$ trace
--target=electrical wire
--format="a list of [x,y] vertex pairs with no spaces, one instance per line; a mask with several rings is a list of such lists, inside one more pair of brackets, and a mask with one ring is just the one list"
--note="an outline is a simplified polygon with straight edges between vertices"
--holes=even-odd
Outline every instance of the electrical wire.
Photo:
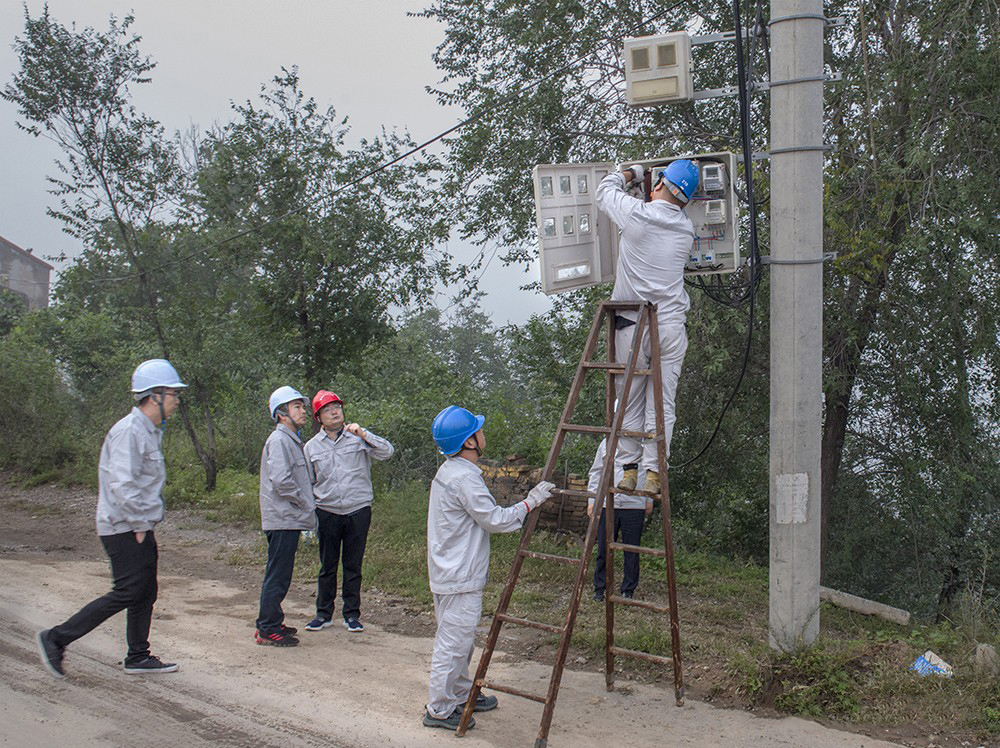
[[[419,152],[466,126],[477,121],[493,110],[511,103],[551,78],[568,71],[593,57],[595,51],[591,51],[502,97],[496,102],[462,120],[451,127],[407,151],[401,155],[367,172],[361,176],[335,189],[329,194],[308,202],[283,214],[224,238],[181,257],[173,259],[150,268],[123,276],[93,279],[88,283],[105,283],[132,280],[149,273],[158,271],[181,262],[185,262],[245,236],[255,233],[269,226],[282,221],[318,204],[322,201],[331,198]],[[690,0],[678,0],[663,10],[641,21],[624,32],[627,37],[634,34]]]
[[706,443],[695,456],[675,466],[671,466],[670,470],[678,470],[698,460],[708,451],[721,429],[722,423],[742,384],[747,370],[751,351],[756,303],[756,293],[761,277],[760,255],[757,240],[756,209],[752,169],[752,147],[750,125],[749,88],[748,71],[745,64],[742,34],[742,23],[739,0],[732,0],[733,13],[737,32],[735,37],[736,49],[741,139],[744,158],[744,172],[750,216],[750,254],[745,297],[748,303],[748,315],[747,330],[739,374],[730,394],[718,417],[713,431]]

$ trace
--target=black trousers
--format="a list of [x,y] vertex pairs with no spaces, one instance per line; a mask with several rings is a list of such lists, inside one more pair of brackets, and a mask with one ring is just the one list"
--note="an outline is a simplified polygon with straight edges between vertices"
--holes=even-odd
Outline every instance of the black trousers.
[[[615,542],[619,541],[631,545],[640,545],[646,511],[642,509],[614,509],[614,534]],[[595,565],[594,580],[594,590],[606,590],[606,513],[602,511],[598,531],[598,553]],[[639,553],[624,552],[623,572],[620,590],[622,594],[634,592],[639,582]]]
[[125,665],[135,663],[149,656],[149,635],[153,606],[157,596],[157,572],[158,552],[154,533],[150,530],[140,545],[133,532],[129,532],[99,537],[110,561],[114,587],[108,594],[94,600],[62,624],[52,629],[50,635],[54,643],[63,647],[84,636],[106,620],[123,609],[127,611],[126,634],[128,649]]
[[319,549],[321,568],[318,579],[317,602],[317,617],[331,621],[337,592],[337,580],[338,566],[342,561],[343,569],[342,596],[343,601],[342,610],[344,620],[360,617],[361,584],[362,580],[362,563],[371,521],[371,507],[367,506],[350,514],[339,515],[317,508]]
[[273,530],[265,532],[268,542],[268,555],[260,597],[259,614],[256,624],[257,629],[261,636],[279,632],[284,620],[284,615],[281,604],[286,596],[292,580],[295,558],[301,534],[301,530]]

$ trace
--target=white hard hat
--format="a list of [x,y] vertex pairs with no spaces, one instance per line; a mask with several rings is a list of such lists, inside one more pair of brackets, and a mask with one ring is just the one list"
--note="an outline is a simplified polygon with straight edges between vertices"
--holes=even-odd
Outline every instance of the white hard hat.
[[136,393],[143,393],[158,387],[183,388],[189,386],[181,382],[178,374],[174,367],[165,359],[153,359],[142,362],[134,371],[131,381],[131,392]]
[[276,410],[282,405],[297,400],[301,400],[306,407],[310,405],[308,399],[295,389],[289,386],[283,386],[276,389],[269,397],[269,413],[274,420]]

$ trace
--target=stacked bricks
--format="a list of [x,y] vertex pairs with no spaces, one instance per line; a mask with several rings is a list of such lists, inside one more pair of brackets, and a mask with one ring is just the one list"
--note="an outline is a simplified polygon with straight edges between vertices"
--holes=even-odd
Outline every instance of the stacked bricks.
[[[542,469],[529,466],[524,458],[518,455],[510,455],[503,461],[480,460],[478,464],[482,471],[484,480],[498,505],[508,506],[524,499],[530,489],[541,480]],[[556,495],[540,507],[538,526],[554,530],[583,534],[588,526],[587,499],[583,497]],[[587,489],[587,480],[576,474],[565,474],[557,472],[551,479],[557,487],[583,491]]]

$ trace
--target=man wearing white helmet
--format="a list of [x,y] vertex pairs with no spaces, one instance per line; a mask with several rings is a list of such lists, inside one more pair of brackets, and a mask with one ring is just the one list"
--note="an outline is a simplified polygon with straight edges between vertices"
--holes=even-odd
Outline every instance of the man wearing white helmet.
[[269,399],[269,413],[276,426],[264,444],[260,466],[260,504],[263,530],[268,540],[268,555],[260,599],[259,614],[256,624],[255,639],[258,644],[285,647],[298,645],[299,641],[294,635],[298,631],[284,625],[284,614],[281,605],[290,587],[301,531],[316,529],[315,505],[312,488],[313,477],[304,453],[299,430],[309,422],[308,400],[292,387],[284,386],[274,390]]
[[65,622],[51,629],[39,632],[36,637],[43,664],[56,677],[64,677],[63,658],[65,648],[123,609],[127,610],[126,633],[128,651],[124,661],[124,672],[131,674],[174,672],[179,667],[151,655],[148,639],[154,602],[157,596],[157,547],[153,529],[163,519],[164,507],[161,494],[165,481],[164,457],[161,450],[162,428],[179,405],[180,389],[185,388],[173,366],[162,358],[141,363],[133,373],[131,390],[137,405],[110,429],[102,445],[99,463],[99,491],[96,516],[97,532],[109,558],[113,580],[111,592],[91,602]]
[[[643,184],[645,169],[639,164],[605,176],[595,194],[597,204],[622,231],[612,301],[645,301],[657,305],[665,436],[668,456],[675,419],[675,394],[687,346],[685,323],[690,300],[684,286],[684,272],[694,237],[693,224],[683,211],[699,186],[699,167],[694,161],[681,159],[654,170],[649,202],[628,194],[629,183]],[[658,493],[660,488],[656,441],[649,440],[642,444],[636,438],[622,436],[615,462],[624,469],[618,488],[629,491],[636,489],[640,461],[646,471],[645,491]],[[655,404],[652,378],[634,379],[625,406],[623,428],[632,431],[655,432]],[[616,361],[625,363],[632,347],[637,316],[635,312],[620,312],[615,319]],[[643,336],[637,368],[648,368],[651,361],[648,336]],[[616,384],[619,400],[625,377],[617,376]]]

